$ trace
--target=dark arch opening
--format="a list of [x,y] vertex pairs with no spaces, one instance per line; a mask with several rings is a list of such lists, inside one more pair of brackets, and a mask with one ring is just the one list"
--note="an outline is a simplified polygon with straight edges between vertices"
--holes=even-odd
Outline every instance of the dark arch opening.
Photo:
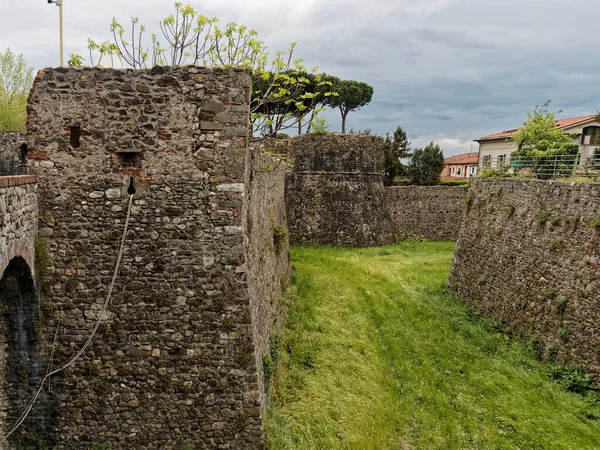
[[[47,358],[40,355],[39,342],[40,323],[39,302],[33,277],[27,262],[21,257],[15,257],[9,263],[0,280],[0,301],[2,329],[0,339],[4,352],[0,367],[5,391],[3,396],[8,400],[8,414],[6,426],[10,426],[23,412],[32,396],[39,386],[46,371]],[[49,444],[54,443],[54,431],[56,423],[56,410],[51,404],[47,393],[42,392],[31,412],[17,433],[12,434],[16,443],[23,434],[29,433],[39,437]]]
[[69,142],[72,148],[77,149],[75,148],[80,148],[81,144],[80,142],[81,132],[81,128],[79,125],[75,125],[70,127],[70,135]]
[[21,163],[26,164],[28,159],[28,147],[26,143],[24,143],[20,145],[19,150],[20,155],[19,153]]
[[134,180],[134,178],[132,177],[130,177],[130,183],[127,192],[130,195],[135,195],[136,191]]

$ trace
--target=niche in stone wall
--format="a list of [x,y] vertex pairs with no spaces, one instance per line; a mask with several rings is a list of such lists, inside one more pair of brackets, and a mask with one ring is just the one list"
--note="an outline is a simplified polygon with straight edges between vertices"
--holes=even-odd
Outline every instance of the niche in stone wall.
[[123,177],[121,193],[121,197],[127,197],[133,195],[135,199],[141,198],[148,189],[148,185],[140,181],[139,175],[132,174],[126,173]]
[[141,168],[141,157],[140,152],[131,151],[127,152],[118,152],[117,157],[119,165],[124,168]]
[[70,127],[70,134],[69,143],[72,149],[77,149],[81,147],[81,129],[80,125],[74,125]]
[[19,154],[20,160],[22,164],[26,164],[27,163],[28,155],[28,147],[26,143],[24,143],[19,146]]
[[[3,427],[3,431],[7,430],[24,412],[34,392],[38,389],[47,369],[47,359],[40,354],[39,336],[40,332],[40,313],[37,293],[31,271],[26,261],[20,257],[14,257],[5,270],[0,281],[1,332],[0,337],[0,410],[6,421]],[[56,411],[46,392],[42,391],[24,423],[11,438],[17,440],[26,433],[40,437],[48,444],[54,443],[54,432],[56,425]]]

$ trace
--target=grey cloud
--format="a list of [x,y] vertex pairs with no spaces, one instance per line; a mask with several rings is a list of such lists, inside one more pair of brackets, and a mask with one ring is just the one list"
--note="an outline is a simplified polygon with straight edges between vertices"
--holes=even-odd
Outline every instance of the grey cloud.
[[[562,117],[594,113],[599,109],[596,79],[600,66],[594,54],[600,40],[595,18],[600,12],[600,4],[583,0],[547,0],[543,2],[524,2],[520,0],[373,0],[307,0],[300,2],[285,0],[195,0],[191,3],[206,16],[219,16],[221,22],[236,21],[256,29],[272,51],[286,48],[291,41],[298,41],[296,56],[303,58],[308,68],[318,64],[320,70],[345,78],[364,81],[374,86],[373,103],[348,116],[348,128],[369,128],[380,135],[401,125],[413,141],[420,144],[435,140],[443,142],[446,154],[469,151],[472,138],[519,126],[533,107],[551,97],[553,109],[563,109]],[[41,0],[0,1],[0,49],[8,46],[26,56],[37,68],[57,64],[57,8]],[[172,4],[163,0],[141,0],[117,1],[65,0],[66,53],[86,53],[86,37],[101,40],[109,38],[108,27],[113,16],[124,22],[132,15],[137,15],[150,31],[157,31],[158,20],[172,11]],[[339,112],[331,110],[324,112],[334,129],[340,129]]]
[[479,37],[470,36],[468,33],[449,30],[443,30],[422,28],[414,30],[411,33],[412,37],[418,40],[423,40],[449,47],[472,49],[483,49],[496,47],[493,43]]

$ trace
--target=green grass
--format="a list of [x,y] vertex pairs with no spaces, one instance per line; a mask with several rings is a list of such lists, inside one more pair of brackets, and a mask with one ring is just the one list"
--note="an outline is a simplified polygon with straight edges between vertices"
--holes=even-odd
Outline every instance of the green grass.
[[292,254],[294,263],[293,292],[289,300],[285,332],[278,338],[279,360],[273,382],[266,424],[270,449],[600,449],[600,403],[592,397],[570,393],[548,377],[548,368],[537,361],[533,350],[523,343],[512,342],[493,321],[484,321],[448,293],[444,288],[454,248],[451,242],[406,243],[397,246],[371,249],[294,248]]

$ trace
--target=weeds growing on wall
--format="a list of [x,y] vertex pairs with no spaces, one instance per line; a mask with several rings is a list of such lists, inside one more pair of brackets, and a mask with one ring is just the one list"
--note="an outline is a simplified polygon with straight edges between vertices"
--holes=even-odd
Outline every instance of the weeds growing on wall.
[[275,226],[273,229],[273,243],[276,253],[280,254],[285,247],[288,237],[288,231],[286,227],[280,226]]
[[[413,234],[406,231],[399,231],[395,236],[395,242],[397,243],[408,242],[424,242],[428,240],[425,237],[418,235]],[[381,250],[384,252],[387,250]]]
[[265,390],[268,394],[270,390],[270,383],[272,376],[275,374],[275,370],[278,364],[279,356],[281,348],[281,340],[280,336],[277,331],[273,329],[270,334],[270,343],[269,352],[264,356],[263,360],[264,382],[265,386]]
[[547,212],[543,212],[537,216],[536,220],[537,224],[541,227],[544,227],[548,221],[549,217],[549,213]]
[[46,294],[48,287],[47,285],[51,262],[48,241],[37,238],[34,243],[34,261],[36,280],[40,297]]
[[587,223],[587,226],[593,228],[597,231],[600,232],[600,216],[597,217],[591,220]]
[[474,203],[474,196],[469,192],[466,196],[464,200],[466,209],[468,213],[470,211]]
[[564,296],[557,296],[554,300],[555,307],[557,313],[563,315],[566,310],[567,305],[568,303],[568,299]]

